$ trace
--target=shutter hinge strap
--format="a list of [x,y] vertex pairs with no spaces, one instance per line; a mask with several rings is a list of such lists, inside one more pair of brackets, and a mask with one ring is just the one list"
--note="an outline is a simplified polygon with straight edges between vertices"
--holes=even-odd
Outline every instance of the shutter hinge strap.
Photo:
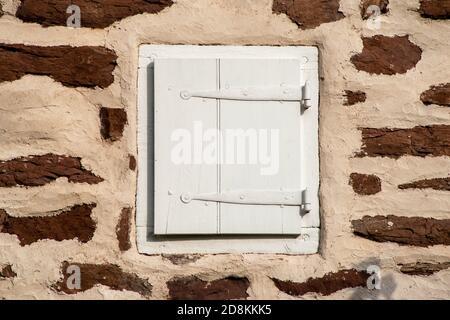
[[310,101],[310,90],[308,80],[304,86],[298,87],[299,86],[260,87],[234,88],[205,91],[189,91],[185,90],[180,92],[181,99],[188,100],[192,98],[217,99],[230,100],[255,101],[300,101],[305,109],[307,109],[311,106]]
[[186,204],[187,204],[194,200],[224,203],[254,205],[269,205],[292,206],[301,206],[305,212],[310,212],[307,190],[300,191],[298,190],[291,191],[257,190],[240,190],[238,191],[228,191],[220,193],[205,193],[193,195],[189,193],[183,193],[181,196],[181,201]]

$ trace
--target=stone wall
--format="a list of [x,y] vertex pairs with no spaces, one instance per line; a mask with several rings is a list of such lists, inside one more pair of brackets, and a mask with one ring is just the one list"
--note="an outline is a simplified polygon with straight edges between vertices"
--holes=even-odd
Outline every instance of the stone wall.
[[[0,299],[110,299],[114,298],[139,299],[310,299],[407,298],[448,299],[450,295],[450,95],[450,0],[176,0],[134,1],[129,0],[75,1],[81,10],[81,28],[66,28],[68,0],[0,0]],[[212,255],[144,255],[137,253],[135,225],[136,176],[138,172],[136,133],[138,48],[141,44],[305,45],[316,45],[320,51],[321,251],[313,255],[228,254]],[[381,290],[369,290],[366,285],[369,264],[381,267]],[[78,290],[67,286],[69,266],[77,266],[81,272],[82,284]]]

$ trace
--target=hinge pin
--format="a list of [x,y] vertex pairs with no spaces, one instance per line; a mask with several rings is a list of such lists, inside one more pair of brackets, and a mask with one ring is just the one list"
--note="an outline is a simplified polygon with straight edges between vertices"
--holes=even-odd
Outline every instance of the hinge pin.
[[305,111],[311,107],[311,97],[310,86],[308,81],[306,81],[304,86],[302,88],[302,106]]

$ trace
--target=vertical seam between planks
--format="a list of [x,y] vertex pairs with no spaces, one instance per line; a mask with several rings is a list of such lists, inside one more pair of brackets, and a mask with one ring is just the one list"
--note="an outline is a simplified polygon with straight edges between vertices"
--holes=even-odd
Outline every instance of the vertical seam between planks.
[[[217,120],[217,191],[219,195],[221,192],[221,166],[222,148],[220,135],[221,125],[221,103],[220,99],[216,99]],[[220,70],[220,59],[216,59],[216,89],[219,90],[221,89],[221,84],[220,77],[221,79]],[[221,232],[221,203],[217,201],[217,233],[220,234]]]

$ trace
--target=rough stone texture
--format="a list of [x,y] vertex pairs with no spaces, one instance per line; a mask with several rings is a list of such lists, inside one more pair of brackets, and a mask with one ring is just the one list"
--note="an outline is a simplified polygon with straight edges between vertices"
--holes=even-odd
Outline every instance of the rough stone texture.
[[446,219],[438,220],[433,218],[411,217],[407,217],[388,215],[390,216],[365,216],[361,219],[352,221],[353,230],[356,235],[372,240],[380,242],[395,242],[403,245],[420,246],[424,247],[441,244],[446,245],[450,245],[450,219]]
[[164,259],[169,260],[172,264],[177,265],[183,265],[196,262],[198,260],[202,257],[202,255],[196,254],[188,254],[190,255],[184,254],[163,254],[162,257]]
[[366,101],[366,93],[362,91],[358,90],[358,91],[345,90],[344,98],[345,97],[344,105],[349,106],[354,105],[358,103],[362,103]]
[[[98,285],[106,286],[114,290],[123,291],[123,290],[135,292],[145,297],[149,297],[152,292],[152,286],[147,280],[140,277],[135,274],[124,272],[118,265],[110,264],[89,264],[71,263],[66,261],[62,263],[61,272],[63,276],[58,282],[53,285],[53,289],[59,292],[63,292],[67,294],[74,294],[88,290]],[[67,272],[67,268],[72,265],[78,266],[80,269],[81,281],[81,289],[72,289],[68,287],[68,281],[71,274]]]
[[410,183],[402,184],[397,187],[400,189],[432,189],[437,190],[450,191],[450,177],[445,177],[447,178],[440,178],[426,179],[415,181]]
[[248,297],[247,290],[249,287],[250,283],[247,278],[229,277],[223,279],[215,280],[210,282],[199,279],[195,277],[187,277],[185,278],[177,278],[167,282],[167,286],[169,290],[169,298],[173,300],[221,300],[240,299],[244,299]]
[[2,17],[4,13],[1,2],[0,4],[0,17]]
[[322,24],[337,21],[342,19],[346,16],[339,10],[340,0],[274,0],[272,9],[274,13],[280,14],[283,13],[285,14],[302,29],[310,29],[318,27]]
[[0,279],[9,278],[13,278],[17,276],[17,275],[13,270],[11,265],[5,265],[7,266],[3,266],[0,270]]
[[137,166],[137,162],[135,157],[133,155],[129,155],[129,169],[133,171],[135,171]]
[[[173,0],[104,0],[100,1],[84,0],[77,0],[74,4],[79,5],[81,12],[81,27],[104,28],[109,26],[115,22],[127,17],[143,13],[157,13],[173,4]],[[64,0],[21,0],[21,4],[18,9],[16,16],[25,22],[35,22],[45,26],[67,26],[67,18],[71,15],[66,13],[67,8],[71,2]]]
[[18,236],[21,246],[29,245],[40,240],[47,239],[60,241],[72,239],[76,239],[80,242],[85,243],[92,239],[94,233],[96,228],[96,222],[91,218],[92,209],[97,205],[93,204],[85,204],[81,205],[76,205],[71,208],[53,216],[14,217],[8,215],[6,211],[0,209],[0,233],[4,233]]
[[28,186],[29,187],[42,186],[62,177],[67,178],[69,182],[95,184],[102,182],[103,178],[97,176],[90,171],[84,168],[81,163],[81,158],[77,157],[66,156],[51,154],[22,157],[10,160],[0,161],[0,187]]
[[419,11],[422,17],[436,19],[450,19],[450,0],[420,0],[420,6]]
[[377,6],[379,9],[381,14],[385,14],[389,12],[388,6],[389,4],[389,0],[361,0],[360,9],[361,7],[361,16],[363,19],[367,19],[372,16],[373,12],[368,8],[371,6]]
[[111,141],[116,141],[120,139],[123,135],[123,131],[125,126],[127,122],[127,116],[126,111],[122,109],[100,107],[101,134],[103,139]]
[[430,126],[419,126],[412,128],[404,129],[392,128],[360,128],[362,135],[362,147],[361,152],[357,155],[361,157],[366,156],[373,157],[380,156],[394,158],[398,158],[407,155],[422,157],[431,156],[450,156],[450,126],[446,125],[432,125]]
[[369,274],[364,271],[360,271],[353,269],[346,270],[341,270],[337,272],[325,274],[323,277],[317,278],[309,278],[307,281],[300,283],[289,281],[283,281],[272,277],[272,279],[276,287],[281,291],[293,296],[301,296],[307,293],[316,293],[327,296],[340,290],[348,288],[365,287],[369,276]]
[[421,94],[420,98],[422,102],[426,105],[435,104],[443,106],[450,106],[450,83],[447,83],[438,85],[434,86],[431,86],[429,90],[427,90]]
[[415,67],[417,63],[421,60],[422,54],[422,49],[409,40],[409,36],[398,36],[390,37],[381,35],[377,35],[373,37],[362,37],[363,47],[362,52],[351,57],[351,61],[358,70],[367,72],[371,74],[383,74],[387,75],[402,74]]
[[49,76],[66,86],[73,87],[97,87],[106,88],[114,81],[114,77],[112,73],[116,66],[117,55],[112,51],[102,47],[92,47],[84,46],[80,47],[62,46],[45,47],[43,46],[31,46],[19,44],[0,44],[0,83],[6,81],[14,81],[20,79],[27,74]]
[[443,270],[450,268],[450,262],[437,263],[421,262],[415,262],[417,263],[400,264],[400,271],[403,273],[410,275],[415,275],[428,276],[436,273]]
[[[450,162],[447,157],[403,157],[399,159],[376,157],[352,157],[361,142],[359,127],[380,128],[408,128],[433,124],[450,124],[450,114],[446,108],[425,108],[418,97],[431,85],[449,82],[450,57],[448,53],[450,32],[447,21],[432,21],[412,12],[420,6],[417,0],[390,1],[388,17],[383,17],[380,31],[370,30],[360,16],[359,0],[340,0],[340,10],[348,17],[334,23],[325,23],[314,29],[302,30],[285,15],[272,13],[273,0],[180,0],[174,5],[158,14],[143,14],[119,21],[107,29],[74,29],[62,27],[43,28],[36,23],[24,23],[7,15],[16,12],[11,0],[0,0],[6,15],[0,19],[0,43],[18,43],[43,46],[97,46],[111,48],[118,56],[114,83],[105,89],[69,88],[45,76],[26,76],[17,81],[0,83],[0,160],[11,159],[26,155],[53,153],[79,156],[87,169],[104,178],[106,182],[94,185],[65,183],[64,178],[38,188],[0,188],[0,207],[15,217],[29,216],[31,212],[50,212],[79,203],[98,203],[92,215],[97,223],[94,239],[85,244],[74,241],[40,241],[29,246],[21,247],[15,236],[0,233],[0,263],[11,264],[19,276],[12,281],[3,280],[0,286],[0,297],[7,299],[138,299],[143,297],[133,291],[118,291],[102,285],[68,296],[48,289],[49,284],[60,280],[58,267],[62,261],[73,261],[80,264],[115,264],[151,283],[153,287],[151,299],[168,299],[166,281],[178,276],[197,275],[206,281],[225,278],[231,274],[238,276],[251,276],[251,286],[247,291],[248,299],[278,299],[288,297],[274,286],[270,277],[300,283],[346,267],[363,270],[376,259],[382,273],[382,290],[368,290],[362,287],[338,291],[329,296],[310,294],[289,299],[449,299],[450,269],[443,270],[430,277],[409,276],[398,271],[398,256],[407,257],[404,262],[422,261],[425,255],[430,263],[448,261],[432,257],[448,257],[449,246],[416,247],[370,241],[352,234],[350,221],[368,214],[377,215],[387,212],[402,216],[419,216],[438,219],[449,219],[450,198],[446,192],[431,192],[427,190],[403,191],[396,187],[402,183],[429,177],[446,177],[450,171]],[[319,48],[320,88],[320,110],[319,115],[321,227],[320,254],[304,255],[289,254],[287,250],[277,254],[205,254],[194,263],[175,265],[158,252],[152,255],[139,254],[135,245],[123,254],[119,251],[115,230],[122,207],[136,207],[136,173],[128,168],[128,154],[137,156],[140,151],[136,138],[139,44],[256,45],[282,46],[315,45]],[[410,34],[410,40],[423,48],[422,60],[409,73],[393,76],[378,76],[356,70],[349,60],[351,56],[362,51],[361,34],[369,36],[379,32],[388,36]],[[99,106],[122,108],[127,111],[128,123],[121,141],[111,144],[104,141],[99,133]],[[372,173],[383,179],[383,192],[371,197],[357,196],[347,184],[351,172]],[[354,108],[344,107],[342,93],[347,89],[358,89],[367,92],[367,102]],[[137,241],[132,228],[132,244]]]
[[375,175],[364,174],[356,173],[351,173],[349,183],[351,185],[355,193],[362,195],[372,195],[377,193],[381,191],[381,182],[380,178]]
[[132,215],[132,209],[130,208],[123,208],[120,217],[119,221],[116,227],[116,234],[119,244],[119,249],[122,251],[126,251],[130,249],[131,248],[130,235],[131,220],[133,216]]

